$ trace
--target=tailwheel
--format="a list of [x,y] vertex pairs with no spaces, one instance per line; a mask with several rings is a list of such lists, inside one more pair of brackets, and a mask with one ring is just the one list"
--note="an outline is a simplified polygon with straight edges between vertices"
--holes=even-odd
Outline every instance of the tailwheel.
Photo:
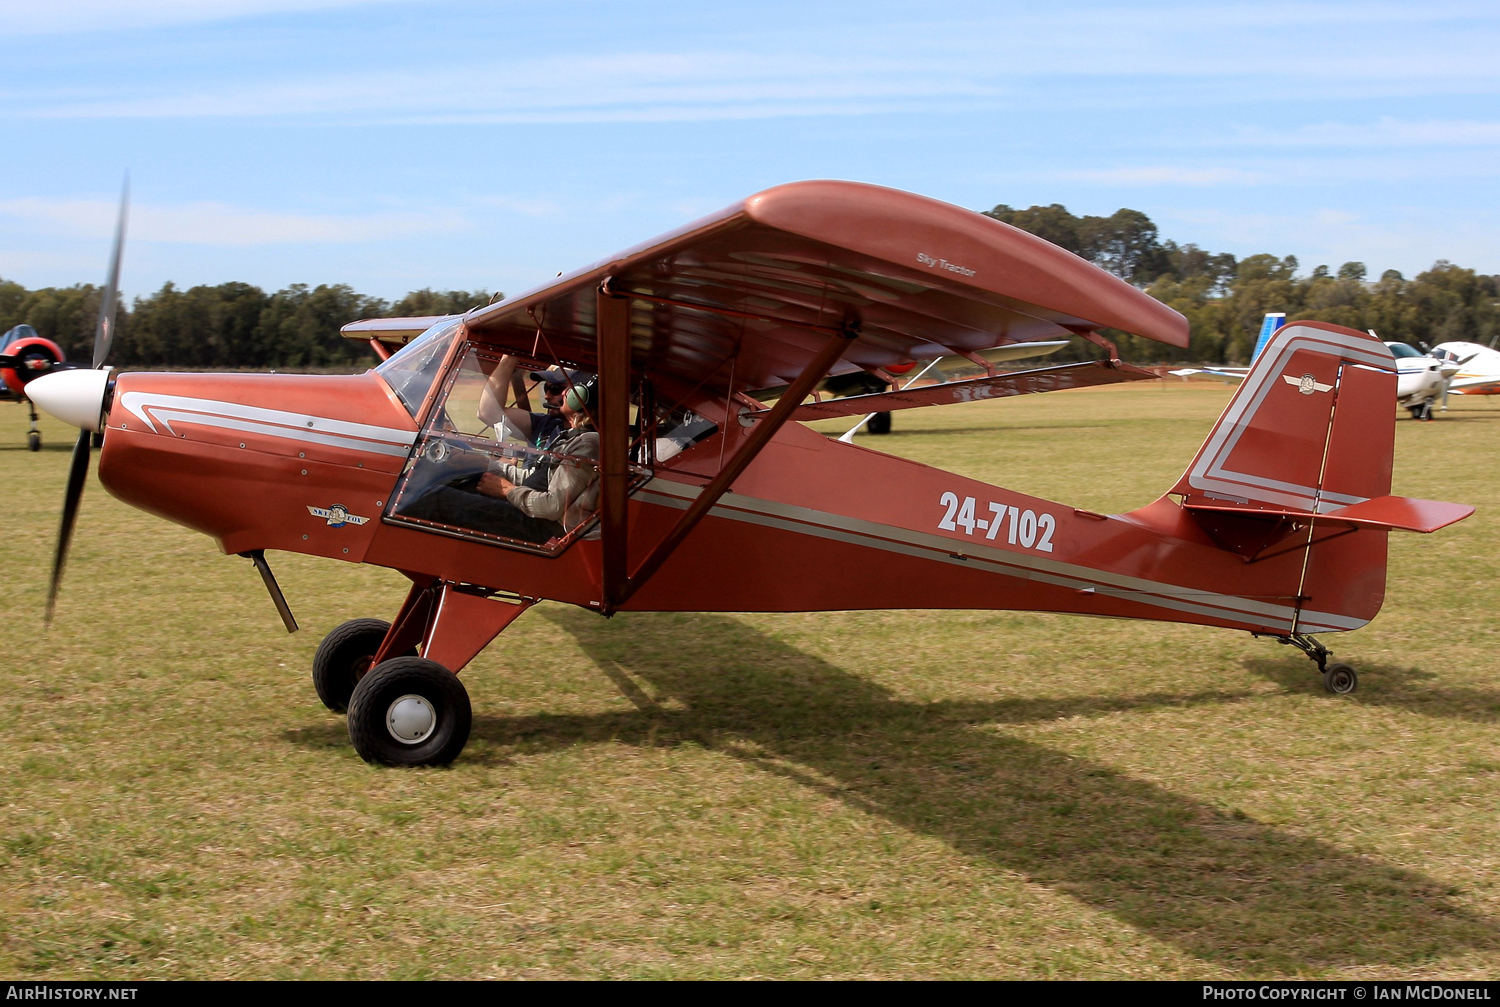
[[30,431],[27,436],[27,442],[28,450],[35,452],[39,451],[42,445],[41,434],[36,431]]
[[[329,710],[341,713],[347,709],[356,685],[372,667],[373,661],[389,629],[389,623],[379,619],[368,618],[351,620],[335,628],[321,642],[313,659],[312,676],[315,689],[320,699]],[[416,652],[414,648],[406,652],[413,657]]]
[[1324,686],[1329,692],[1340,695],[1347,695],[1356,691],[1358,684],[1358,677],[1356,671],[1351,665],[1340,662],[1335,662],[1327,665],[1323,673]]
[[462,752],[470,732],[472,715],[469,697],[458,676],[436,662],[417,657],[404,656],[383,662],[358,681],[348,706],[348,729],[355,749],[366,762],[400,766],[430,766],[450,763]]

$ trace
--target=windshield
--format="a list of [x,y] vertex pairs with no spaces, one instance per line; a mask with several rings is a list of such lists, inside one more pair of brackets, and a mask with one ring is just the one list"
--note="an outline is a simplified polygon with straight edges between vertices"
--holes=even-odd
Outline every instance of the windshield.
[[1395,357],[1400,358],[1404,357],[1411,358],[1421,357],[1423,355],[1419,351],[1407,344],[1398,342],[1392,342],[1386,344],[1391,350]]
[[461,322],[461,318],[455,317],[435,324],[415,340],[375,368],[375,372],[383,378],[414,418],[431,388]]

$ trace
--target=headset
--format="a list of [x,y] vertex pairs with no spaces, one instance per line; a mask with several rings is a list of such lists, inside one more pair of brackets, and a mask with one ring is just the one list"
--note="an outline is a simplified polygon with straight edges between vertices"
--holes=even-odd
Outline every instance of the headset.
[[597,377],[592,377],[582,383],[569,386],[563,398],[563,404],[574,413],[584,412],[595,403],[597,388]]

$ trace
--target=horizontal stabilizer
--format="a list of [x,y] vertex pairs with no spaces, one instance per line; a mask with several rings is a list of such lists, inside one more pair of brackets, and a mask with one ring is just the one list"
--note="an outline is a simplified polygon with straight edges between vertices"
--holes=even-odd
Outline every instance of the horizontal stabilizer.
[[[1316,515],[1318,526],[1333,524],[1354,528],[1367,528],[1379,530],[1399,530],[1430,533],[1457,522],[1471,515],[1476,508],[1470,505],[1395,496],[1382,496]],[[1235,504],[1228,502],[1200,500],[1183,505],[1191,512],[1230,514],[1245,517],[1306,523],[1315,516],[1306,511],[1282,508]]]
[[1089,361],[916,387],[893,391],[805,403],[791,414],[792,420],[807,421],[987,399],[1097,385],[1157,378],[1156,373],[1119,362]]

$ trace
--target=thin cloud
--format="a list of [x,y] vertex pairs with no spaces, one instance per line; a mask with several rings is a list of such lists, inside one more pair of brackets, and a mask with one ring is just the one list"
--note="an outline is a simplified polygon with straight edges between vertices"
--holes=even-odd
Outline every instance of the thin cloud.
[[1083,169],[1060,172],[1059,177],[1072,181],[1109,185],[1132,186],[1186,185],[1195,186],[1254,185],[1268,180],[1263,173],[1233,168],[1190,168],[1170,166],[1149,166],[1106,169]]
[[1384,118],[1376,122],[1363,124],[1339,123],[1310,124],[1287,130],[1243,129],[1228,142],[1238,145],[1261,147],[1375,147],[1500,146],[1500,121],[1447,120],[1406,121]]
[[328,114],[371,115],[393,121],[476,122],[677,121],[685,118],[877,111],[901,105],[926,107],[934,99],[994,97],[1002,91],[955,72],[937,73],[912,60],[828,59],[787,55],[713,51],[683,54],[645,52],[545,58],[431,71],[358,73],[107,98],[10,96],[15,114],[38,118],[112,118],[302,116]]
[[[1203,8],[1171,5],[935,20],[865,19],[833,35],[782,28],[701,34],[674,52],[671,31],[654,34],[646,49],[636,37],[612,50],[594,34],[563,52],[504,46],[529,56],[497,61],[495,39],[481,26],[461,59],[449,53],[366,51],[340,70],[308,71],[349,57],[306,51],[304,61],[282,59],[245,77],[232,56],[220,67],[183,40],[161,33],[168,60],[91,85],[89,75],[58,76],[50,86],[17,77],[0,90],[5,115],[35,118],[154,118],[337,117],[393,123],[471,124],[690,121],[1048,106],[1262,101],[1304,97],[1312,84],[1322,97],[1500,90],[1500,66],[1489,56],[1500,44],[1500,27],[1487,9],[1477,4],[1411,5],[1284,4]],[[222,0],[220,11],[302,9],[339,0]],[[661,8],[645,8],[641,22],[669,26]],[[166,73],[180,48],[184,71]],[[1422,31],[1402,32],[1391,23],[1423,25]],[[160,0],[160,5],[175,12],[186,5]]]
[[265,15],[308,12],[395,2],[400,0],[64,0],[40,4],[32,0],[0,0],[0,35],[35,35],[159,28],[177,25],[210,22]]
[[[135,241],[198,245],[227,248],[292,244],[349,244],[428,232],[460,230],[468,223],[456,214],[386,213],[356,215],[298,214],[251,211],[209,201],[176,205],[138,204],[131,207],[130,236]],[[99,200],[72,200],[33,197],[0,201],[0,215],[37,224],[53,233],[96,238],[109,235],[116,210],[114,202]]]

